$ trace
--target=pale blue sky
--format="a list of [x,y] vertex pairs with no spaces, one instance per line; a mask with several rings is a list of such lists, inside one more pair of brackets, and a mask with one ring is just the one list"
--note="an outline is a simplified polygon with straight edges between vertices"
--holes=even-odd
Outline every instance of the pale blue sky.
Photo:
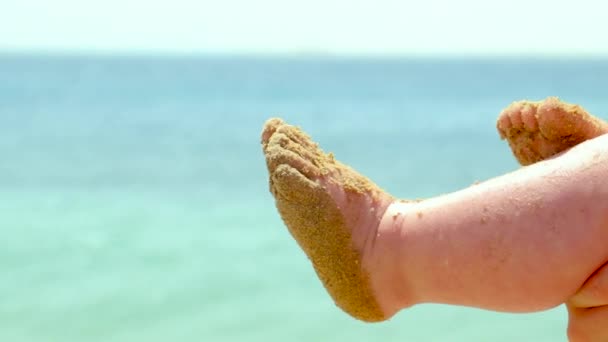
[[139,52],[144,51],[179,53],[250,53],[406,54],[482,54],[486,55],[517,54],[541,55],[554,54],[608,56],[608,2],[603,0],[504,0],[500,1],[486,0],[309,0],[305,1],[273,0],[67,0],[0,0],[0,50],[59,50]]

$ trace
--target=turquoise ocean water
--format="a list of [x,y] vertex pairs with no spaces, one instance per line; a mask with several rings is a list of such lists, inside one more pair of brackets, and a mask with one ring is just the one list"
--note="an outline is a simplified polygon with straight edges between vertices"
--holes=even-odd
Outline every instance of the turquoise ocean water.
[[369,325],[353,320],[334,306],[305,258],[280,221],[267,188],[266,171],[259,144],[261,125],[270,116],[280,116],[304,128],[326,148],[399,197],[426,197],[452,191],[517,168],[506,145],[498,139],[493,125],[500,110],[514,100],[557,95],[568,101],[580,103],[597,115],[608,118],[608,61],[487,59],[469,60],[431,59],[231,58],[90,57],[6,55],[0,58],[0,269],[0,342],[80,341],[565,341],[566,314],[563,307],[542,313],[519,315],[440,305],[422,305],[401,313],[387,323]]

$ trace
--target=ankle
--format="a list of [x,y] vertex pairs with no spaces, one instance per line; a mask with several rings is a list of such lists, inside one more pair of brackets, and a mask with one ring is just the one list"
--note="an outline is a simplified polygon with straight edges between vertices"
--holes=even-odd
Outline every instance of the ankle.
[[403,251],[408,249],[406,245],[412,243],[411,236],[406,235],[403,229],[403,206],[409,204],[394,200],[387,208],[380,221],[377,231],[374,247],[366,256],[364,267],[372,272],[372,284],[378,303],[388,318],[401,310],[421,302],[419,295],[414,291],[415,267],[409,267],[416,259],[403,255]]

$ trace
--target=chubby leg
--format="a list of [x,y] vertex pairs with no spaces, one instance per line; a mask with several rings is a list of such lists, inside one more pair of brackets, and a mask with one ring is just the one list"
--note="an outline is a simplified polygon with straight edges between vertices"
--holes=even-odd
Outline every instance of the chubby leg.
[[308,256],[324,285],[339,306],[355,317],[368,321],[385,320],[402,309],[418,303],[433,302],[472,306],[493,310],[520,312],[546,309],[560,304],[573,295],[590,274],[608,259],[608,252],[604,247],[608,237],[608,184],[602,181],[608,174],[608,136],[603,136],[578,146],[560,156],[451,194],[416,202],[396,200],[355,171],[326,154],[299,129],[276,119],[268,121],[261,138],[270,176],[270,186],[280,213],[293,236]]
[[550,97],[542,101],[519,101],[513,103],[501,112],[497,121],[497,129],[501,138],[507,140],[515,157],[523,165],[528,165],[549,158],[582,142],[591,139],[608,132],[608,123],[591,115],[583,107],[564,102],[555,97]]
[[478,307],[497,311],[526,312],[547,309],[561,304],[575,293],[590,275],[608,259],[608,183],[604,181],[608,175],[608,134],[578,145],[559,157],[544,161],[457,192],[416,203],[393,203],[388,209],[379,229],[382,237],[377,240],[387,245],[384,250],[397,251],[404,282],[409,291],[406,297],[414,303],[435,302]]

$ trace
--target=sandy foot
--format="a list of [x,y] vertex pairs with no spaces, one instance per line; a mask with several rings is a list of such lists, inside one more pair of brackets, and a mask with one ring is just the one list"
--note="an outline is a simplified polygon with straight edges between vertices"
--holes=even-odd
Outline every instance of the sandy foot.
[[501,112],[497,121],[497,128],[501,138],[507,140],[517,160],[523,165],[528,165],[546,159],[566,150],[582,142],[599,136],[608,132],[608,124],[601,120],[591,115],[582,107],[564,102],[555,97],[550,97],[544,100],[536,102],[528,101],[521,101],[515,102]]
[[289,231],[309,258],[319,278],[338,306],[354,317],[366,321],[379,321],[387,318],[375,295],[376,273],[383,269],[381,258],[377,258],[373,252],[378,226],[383,215],[393,198],[369,180],[349,167],[335,160],[332,154],[326,154],[301,130],[278,119],[272,119],[266,122],[262,135],[262,145],[269,173],[270,190],[275,198],[278,210]]

